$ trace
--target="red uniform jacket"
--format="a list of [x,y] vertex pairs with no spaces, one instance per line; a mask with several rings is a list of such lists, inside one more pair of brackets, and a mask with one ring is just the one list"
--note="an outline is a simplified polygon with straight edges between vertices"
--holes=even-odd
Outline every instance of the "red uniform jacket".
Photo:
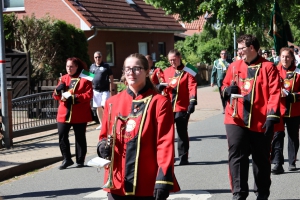
[[197,83],[195,77],[193,76],[189,73],[182,70],[184,67],[182,64],[180,67],[179,65],[178,70],[177,70],[171,66],[166,69],[163,71],[165,80],[168,85],[168,86],[165,90],[171,101],[172,102],[173,112],[176,112],[187,111],[189,104],[192,104],[197,105]]
[[[173,191],[178,191],[180,190],[174,174],[174,137],[173,114],[170,103],[167,98],[158,94],[147,86],[145,86],[134,99],[134,93],[129,89],[123,91],[107,100],[105,105],[104,116],[102,123],[102,128],[99,138],[99,142],[107,138],[107,134],[116,134],[114,153],[113,168],[113,174],[112,179],[116,189],[104,189],[107,191],[118,195],[153,196],[154,188],[161,188]],[[107,181],[109,169],[105,169],[105,183]]]
[[[280,106],[280,110],[282,118],[283,117],[293,117],[300,116],[300,69],[296,68],[296,66],[292,66],[286,70],[280,63],[277,67],[278,70],[280,75],[281,87],[288,91],[292,94],[294,98],[294,102],[286,101],[286,97],[281,97]],[[281,120],[281,123],[277,125],[279,127],[279,131],[284,131],[284,127],[283,120]]]
[[152,67],[150,71],[150,78],[153,84],[156,85],[160,84],[161,83],[165,82],[164,77],[163,71],[160,68]]
[[277,124],[280,120],[280,112],[279,108],[280,98],[280,84],[278,72],[272,63],[261,57],[257,57],[255,61],[248,66],[242,59],[234,62],[230,65],[223,83],[222,90],[224,95],[226,96],[225,89],[232,84],[233,80],[239,86],[239,92],[244,98],[238,98],[237,103],[237,117],[232,117],[234,110],[235,101],[230,106],[230,101],[227,102],[225,113],[225,124],[234,124],[242,127],[246,127],[255,132],[266,132],[262,127],[267,120],[274,120]]
[[[54,99],[59,100],[59,105],[57,115],[57,122],[68,123],[83,123],[87,122],[92,121],[90,102],[93,96],[92,82],[85,79],[75,77],[75,78],[70,76],[67,74],[61,77],[61,81],[65,83],[67,88],[66,92],[67,91],[72,90],[73,94],[73,103],[71,104],[61,100],[61,94],[57,95],[56,89],[53,94]],[[59,81],[58,85],[61,83]]]

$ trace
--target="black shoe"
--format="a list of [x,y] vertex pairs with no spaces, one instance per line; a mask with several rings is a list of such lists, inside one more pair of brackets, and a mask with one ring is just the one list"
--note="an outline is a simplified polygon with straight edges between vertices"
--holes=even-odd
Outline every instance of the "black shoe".
[[80,168],[84,167],[84,164],[80,163],[77,163],[77,166],[75,167]]
[[268,200],[268,196],[270,195],[261,194],[258,194],[257,199],[255,200]]
[[179,165],[189,165],[189,161],[187,160],[181,160],[179,163]]
[[243,195],[239,193],[234,193],[233,196],[232,200],[246,200],[247,196]]
[[59,168],[60,170],[65,169],[70,166],[74,164],[75,163],[71,160],[64,160],[61,166],[59,166]]
[[296,171],[297,169],[295,164],[293,165],[294,164],[290,165],[289,164],[288,170],[291,171]]
[[272,168],[271,172],[274,174],[283,174],[284,172],[284,170],[281,164],[277,164]]

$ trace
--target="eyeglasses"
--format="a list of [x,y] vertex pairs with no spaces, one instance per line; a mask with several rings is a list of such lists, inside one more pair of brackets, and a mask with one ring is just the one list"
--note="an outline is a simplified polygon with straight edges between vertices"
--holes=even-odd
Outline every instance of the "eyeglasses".
[[237,48],[237,51],[240,51],[245,49],[246,48],[248,47],[246,45],[245,47]]
[[227,53],[221,53],[221,55],[227,55]]
[[132,73],[136,74],[140,73],[142,69],[145,69],[142,67],[137,67],[129,68],[131,67],[127,67],[123,70],[126,74],[130,74],[131,71]]
[[95,59],[99,58],[100,60],[101,56],[98,56],[94,58],[97,58]]

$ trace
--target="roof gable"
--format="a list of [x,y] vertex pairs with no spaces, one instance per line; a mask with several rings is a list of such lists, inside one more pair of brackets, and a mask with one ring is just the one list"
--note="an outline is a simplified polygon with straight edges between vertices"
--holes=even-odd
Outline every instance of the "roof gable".
[[69,0],[69,3],[93,26],[99,29],[108,29],[117,30],[115,29],[132,30],[158,31],[171,32],[183,32],[186,30],[170,15],[165,15],[165,12],[161,9],[157,9],[152,6],[147,4],[142,0],[134,0],[135,5],[131,5],[126,2],[126,0],[81,0],[77,2]]
[[189,23],[185,22],[183,22],[179,21],[179,14],[174,14],[173,16],[175,19],[176,20],[180,22],[185,29],[187,29],[187,31],[183,34],[188,35],[193,35],[195,33],[201,33],[203,30],[205,23],[206,23],[206,19],[204,15],[200,16],[199,17],[199,18]]

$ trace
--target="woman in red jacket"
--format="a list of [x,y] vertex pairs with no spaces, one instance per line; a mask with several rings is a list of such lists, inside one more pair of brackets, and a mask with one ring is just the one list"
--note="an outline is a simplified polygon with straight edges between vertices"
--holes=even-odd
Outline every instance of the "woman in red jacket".
[[272,174],[282,174],[284,171],[283,167],[284,161],[283,150],[284,144],[285,130],[284,123],[286,126],[288,137],[288,149],[289,171],[293,171],[296,170],[296,164],[297,154],[299,147],[299,135],[300,113],[300,69],[296,68],[295,61],[295,57],[293,51],[289,48],[282,48],[280,52],[280,62],[277,68],[279,72],[280,76],[282,93],[280,103],[281,117],[281,123],[276,126],[279,131],[275,133],[272,144],[272,161],[275,165],[272,169]]
[[[165,97],[160,95],[150,80],[149,75],[149,68],[147,60],[142,54],[133,54],[125,59],[123,71],[128,88],[120,93],[108,99],[105,106],[102,130],[99,137],[99,142],[97,147],[98,155],[103,158],[111,157],[112,162],[110,167],[105,170],[105,183],[110,178],[113,187],[104,189],[108,192],[108,200],[124,199],[147,200],[166,200],[170,191],[178,191],[179,187],[174,174],[174,137],[173,114],[170,101]],[[113,145],[108,145],[107,141],[111,134],[115,142],[108,141]]]
[[59,144],[62,155],[64,159],[62,164],[58,169],[64,169],[74,164],[71,158],[70,145],[68,137],[70,128],[73,127],[74,130],[76,143],[75,144],[76,159],[77,167],[83,167],[86,154],[87,150],[86,137],[86,130],[87,122],[92,121],[90,102],[93,96],[92,83],[91,81],[78,77],[83,69],[87,70],[87,66],[79,59],[74,57],[72,58],[68,58],[66,64],[66,68],[67,74],[61,77],[61,79],[53,94],[54,99],[58,100],[59,104],[57,116],[57,122],[59,138]]

